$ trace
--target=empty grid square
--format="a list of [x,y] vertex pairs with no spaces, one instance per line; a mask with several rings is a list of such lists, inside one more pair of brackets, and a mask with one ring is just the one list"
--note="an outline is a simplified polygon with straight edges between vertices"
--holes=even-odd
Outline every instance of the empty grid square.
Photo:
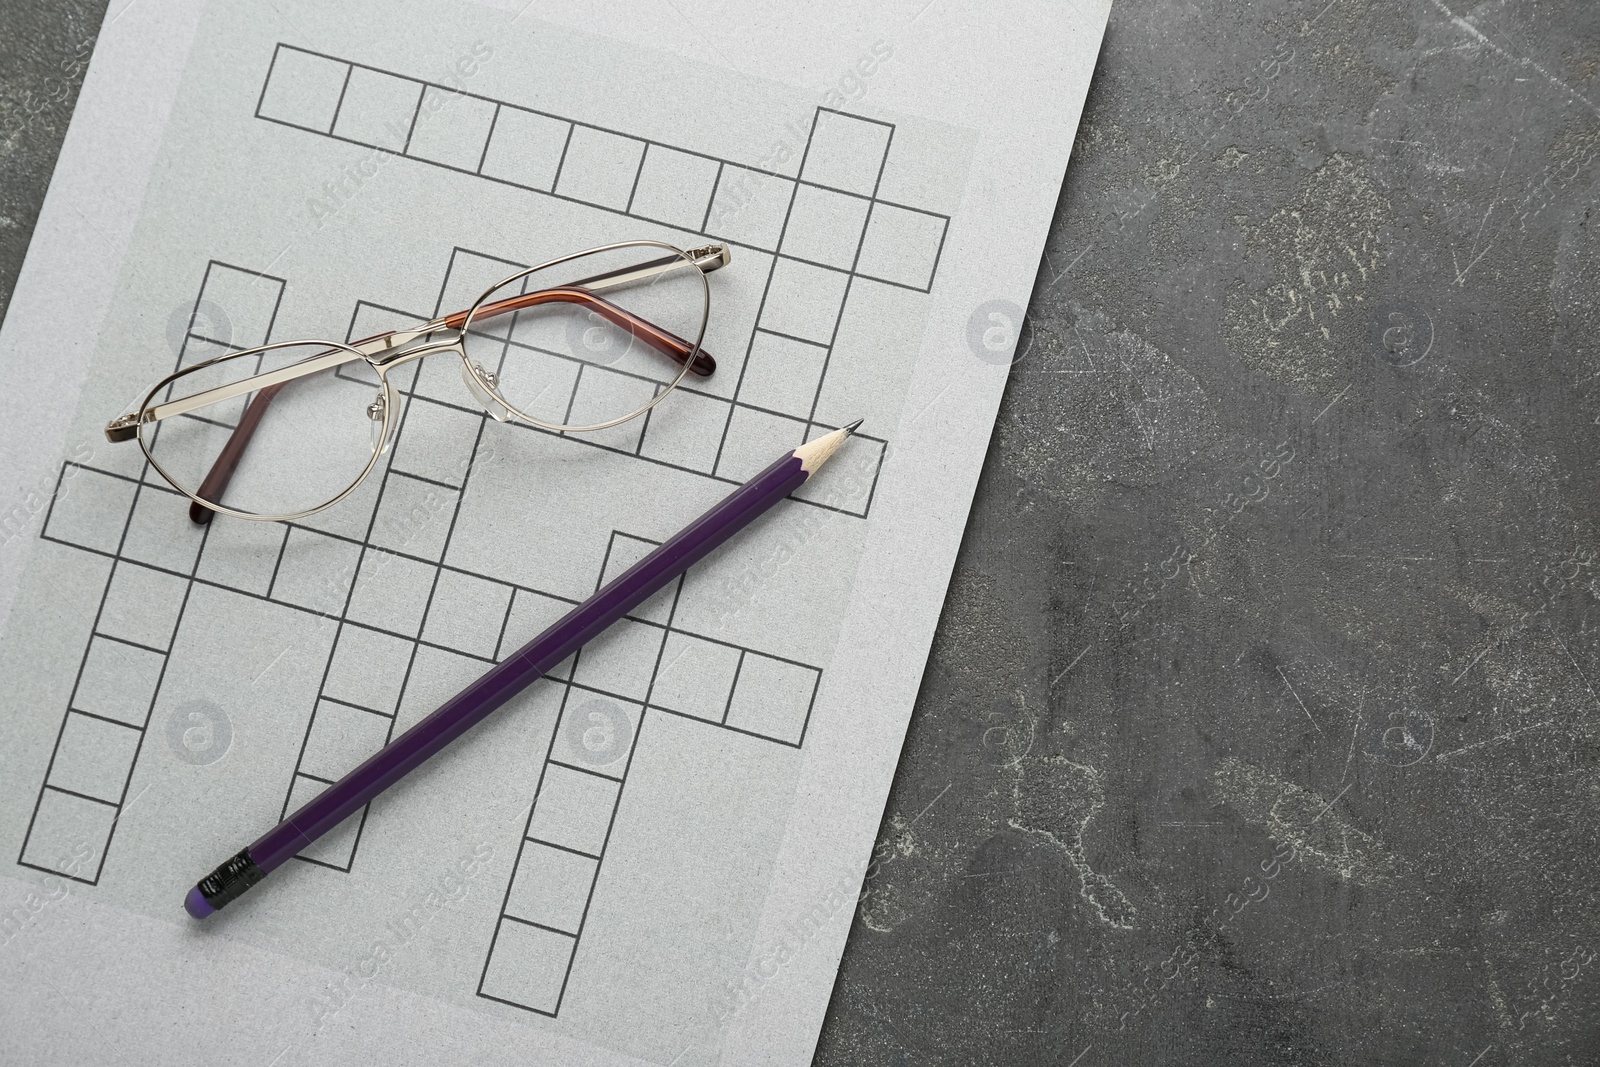
[[599,206],[621,210],[626,208],[642,161],[645,142],[590,127],[574,126],[557,182],[556,193]]
[[650,698],[652,705],[719,723],[726,712],[740,658],[740,649],[674,631],[668,636]]
[[141,735],[139,730],[74,712],[69,712],[51,764],[48,784],[54,787],[113,803],[119,802],[130,773]]
[[353,68],[346,86],[333,131],[333,135],[362,144],[395,152],[404,150],[421,97],[422,83],[365,68]]
[[510,920],[503,920],[500,924],[480,987],[482,995],[552,1014],[558,1009],[567,971],[576,943],[575,937]]
[[815,400],[828,354],[827,347],[758,330],[753,337],[738,395],[742,403],[808,418]]
[[95,881],[118,812],[117,808],[46,788],[41,791],[38,810],[31,825],[21,859],[29,865],[87,881]]
[[312,54],[295,48],[280,45],[275,52],[270,73],[258,110],[260,116],[325,134],[332,125],[346,75],[351,69],[348,64]]
[[725,166],[715,192],[706,231],[729,241],[768,251],[776,250],[795,187],[794,180],[734,166]]
[[708,475],[714,469],[717,450],[731,405],[725,400],[690,391],[680,387],[669,395],[648,414],[639,455]]
[[814,669],[749,651],[741,664],[726,722],[728,726],[796,745],[800,743],[820,672]]
[[166,659],[163,655],[101,637],[92,637],[71,703],[71,707],[142,728],[146,723]]
[[[495,257],[457,249],[452,255],[440,293],[439,312],[445,314],[469,310],[488,289],[524,269],[524,265]],[[487,329],[497,329],[505,320],[498,323],[491,319]],[[480,326],[475,324],[473,328],[474,335],[480,331]],[[500,330],[495,336],[504,337],[504,331]],[[435,359],[435,363],[446,363]]]
[[874,195],[887,151],[892,126],[819,108],[800,176],[803,180],[865,196]]
[[[222,337],[207,333],[206,339],[239,349],[266,343],[271,324],[282,294],[284,282],[280,279],[215,262],[208,264],[194,318],[192,329],[197,333],[202,330],[226,334]],[[217,351],[191,352],[191,345],[186,345],[185,364],[194,362],[194,357],[221,354]]]
[[491,345],[471,350],[475,361],[500,376],[502,394],[516,404],[522,412],[551,424],[562,424],[567,421],[574,404],[574,394],[583,365],[579,362],[514,342],[508,345]]
[[369,548],[363,559],[347,613],[350,620],[380,629],[415,637],[420,631],[438,568],[434,565]]
[[112,553],[116,551],[128,519],[138,487],[135,483],[81,467],[64,486],[64,490],[52,501],[42,535],[76,546]]
[[805,420],[772,414],[748,407],[736,407],[731,418],[717,469],[717,476],[743,482],[758,473],[784,452],[795,448],[804,443],[806,428]]
[[263,596],[267,594],[289,528],[279,523],[214,521],[207,528],[203,551],[197,570],[198,577],[235,589]]
[[141,492],[135,504],[121,553],[124,557],[182,573],[192,573],[208,527],[196,525],[189,518],[190,501],[181,495],[152,486]]
[[530,838],[571,849],[593,856],[599,856],[603,850],[621,783],[608,778],[547,763],[527,832]]
[[869,201],[829,189],[802,183],[796,190],[793,207],[783,236],[782,249],[784,254],[847,270],[852,269],[868,216]]
[[482,416],[418,398],[408,403],[405,421],[394,448],[390,468],[458,489],[462,486],[472,463]]
[[779,256],[774,265],[773,274],[758,325],[766,329],[826,345],[831,343],[848,285],[848,274]]
[[[203,285],[194,305],[186,309],[183,323],[184,331],[182,337],[168,339],[177,341],[181,366],[189,366],[198,361],[197,356],[211,357],[234,351],[235,331],[232,318],[220,302],[211,299],[205,294]],[[223,288],[224,274],[240,279],[251,279],[255,288],[270,289],[281,293],[281,283],[269,276],[259,276],[211,261],[208,265],[207,276],[214,272],[218,275],[218,288]],[[202,352],[186,351],[194,344],[217,346]],[[256,341],[256,337],[245,337],[243,348]],[[216,292],[218,300],[227,300],[225,293]],[[169,329],[178,323],[169,322]]]
[[122,560],[116,565],[109,582],[97,627],[97,632],[165,651],[169,648],[188,589],[188,580]]
[[588,643],[579,653],[573,679],[576,683],[628,698],[642,700],[646,695],[660,650],[664,631],[661,627],[624,617]]
[[442,89],[436,86],[428,86],[424,91],[418,116],[407,151],[408,155],[465,171],[476,172],[485,149],[497,106],[487,101]]
[[469,654],[489,658],[494,657],[513,591],[510,586],[454,571],[442,570],[439,575],[432,606],[429,611],[423,636],[427,641]]
[[524,846],[505,908],[506,914],[531,922],[576,934],[580,926],[598,867],[598,861],[531,841]]
[[[573,603],[546,594],[519,588],[514,595],[501,646],[496,654],[496,659],[503,659],[538,635],[573,609]],[[551,670],[550,675],[557,677],[566,677],[570,664],[570,659]]]
[[369,541],[370,545],[436,561],[442,558],[450,526],[461,492],[418,479],[393,470],[385,483]]
[[664,223],[691,232],[699,232],[705,223],[720,165],[717,161],[652,144],[647,148],[630,209],[632,214]]
[[405,639],[346,623],[340,627],[322,691],[326,695],[365,708],[391,714],[396,710],[414,645]]
[[271,589],[272,598],[315,611],[336,614],[343,609],[355,575],[360,554],[359,546],[312,531],[293,527],[287,537]]
[[[461,363],[456,359],[424,359],[412,365],[415,371],[411,381],[402,387],[413,397],[422,397],[449,405],[464,407],[474,406],[475,402],[469,391],[465,389]],[[443,307],[443,311],[450,313],[467,311],[481,293],[475,291],[469,296],[464,296],[459,307],[454,301]],[[505,268],[500,268],[501,273],[506,273]]]
[[387,717],[324,700],[317,704],[298,769],[301,773],[330,781],[337,781],[386,744],[392,721]]
[[514,107],[501,106],[480,173],[547,193],[551,191],[572,126],[567,122]]
[[[655,383],[586,363],[577,379],[577,390],[565,421],[568,425],[591,425],[609,420],[644,406],[658,391]],[[585,441],[629,452],[636,451],[643,429],[642,419],[633,419],[608,429],[588,432],[582,436]]]
[[[348,496],[341,499],[336,507],[331,507],[295,521],[295,525],[305,527],[353,542],[364,542],[380,496],[383,482],[381,467],[375,468],[378,475],[365,477]],[[366,455],[357,453],[363,460]]]
[[566,694],[562,714],[549,756],[559,762],[620,779],[625,771],[642,718],[642,704],[619,700],[607,694],[595,693],[573,686]]
[[[354,813],[299,853],[301,858],[348,871],[351,867],[365,808]],[[296,773],[293,779],[284,810],[285,816],[297,810],[327,788],[325,784]]]
[[861,275],[925,291],[930,290],[948,220],[942,216],[880,202],[874,205],[863,242],[857,270]]

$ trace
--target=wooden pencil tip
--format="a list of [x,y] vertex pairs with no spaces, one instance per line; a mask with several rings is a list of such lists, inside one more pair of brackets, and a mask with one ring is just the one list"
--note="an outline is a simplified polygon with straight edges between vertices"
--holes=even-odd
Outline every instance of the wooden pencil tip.
[[814,474],[839,448],[844,442],[861,425],[862,419],[808,442],[795,449],[794,454],[801,459],[803,468],[808,475]]

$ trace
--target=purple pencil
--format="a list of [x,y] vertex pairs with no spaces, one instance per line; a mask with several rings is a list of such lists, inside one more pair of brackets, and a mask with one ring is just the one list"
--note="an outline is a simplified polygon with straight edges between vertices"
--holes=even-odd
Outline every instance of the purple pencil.
[[183,906],[193,918],[203,919],[237,898],[271,872],[333,828],[561,662],[807,481],[860,425],[860,420],[787,453],[571,612],[200,881],[187,895]]

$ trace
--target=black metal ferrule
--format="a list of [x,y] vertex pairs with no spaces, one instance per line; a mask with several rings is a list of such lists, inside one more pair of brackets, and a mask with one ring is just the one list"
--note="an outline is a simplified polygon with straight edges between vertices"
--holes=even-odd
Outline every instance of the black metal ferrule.
[[219,910],[243,894],[265,877],[265,873],[254,862],[247,847],[229,859],[200,881],[197,887],[201,894],[212,907]]

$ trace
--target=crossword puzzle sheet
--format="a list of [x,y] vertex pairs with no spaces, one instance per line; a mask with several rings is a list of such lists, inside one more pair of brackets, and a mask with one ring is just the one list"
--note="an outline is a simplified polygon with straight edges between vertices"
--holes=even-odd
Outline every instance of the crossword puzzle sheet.
[[[1019,326],[1106,15],[1100,2],[1046,14],[1019,6],[974,39],[961,8],[861,16],[845,7],[744,6],[730,29],[711,6],[607,6],[604,22],[636,22],[599,38],[593,13],[516,4],[192,2],[149,11],[113,4],[0,347],[10,382],[4,446],[22,503],[5,516],[0,772],[4,995],[38,1033],[15,1036],[29,1062],[238,1058],[284,1064],[342,1059],[623,1064],[806,1063],[817,1036],[1003,384],[991,331]],[[484,289],[530,265],[628,239],[729,248],[730,263],[708,275],[710,377],[690,377],[645,416],[596,432],[556,432],[490,417],[447,352],[394,371],[398,430],[366,481],[338,505],[294,522],[190,521],[188,501],[130,443],[108,444],[101,429],[165,376],[229,352],[304,338],[347,343],[469,309]],[[179,906],[195,880],[348,772],[787,450],[859,418],[862,430],[806,487],[203,926]],[[583,366],[552,379],[542,400],[570,412],[599,403],[613,375]],[[959,53],[968,83],[944,77]]]

